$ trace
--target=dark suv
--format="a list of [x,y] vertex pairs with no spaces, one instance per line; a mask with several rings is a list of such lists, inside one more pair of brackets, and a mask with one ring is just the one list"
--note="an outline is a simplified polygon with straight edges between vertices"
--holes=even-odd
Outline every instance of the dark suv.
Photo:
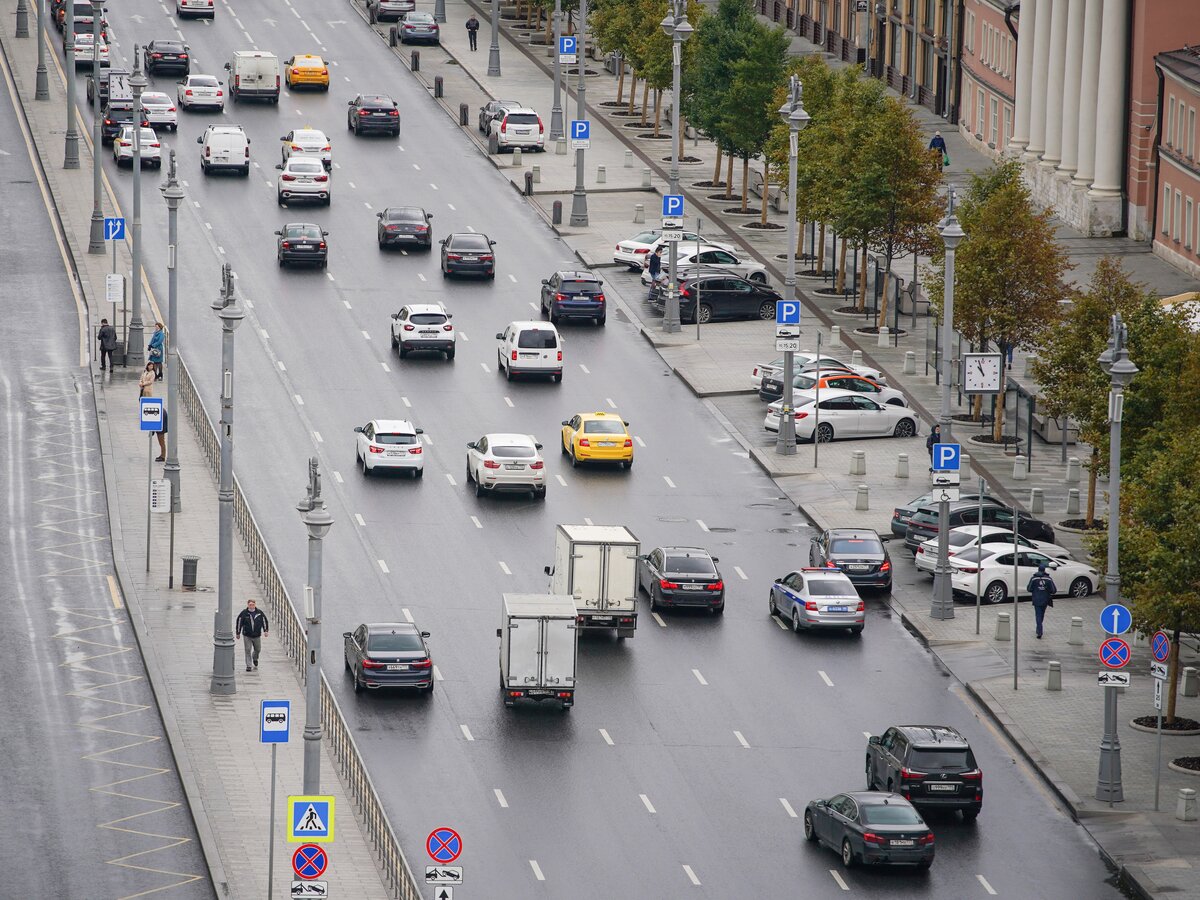
[[[693,271],[680,278],[679,300],[681,321],[695,323],[698,317],[701,325],[717,319],[759,319],[775,321],[776,304],[781,301],[780,295],[772,289],[749,281],[734,274],[717,270]],[[660,310],[665,310],[667,279],[659,279],[650,290],[650,303]]]
[[[919,545],[938,536],[939,530],[938,524],[939,512],[937,503],[919,507],[910,520],[905,533],[905,546],[914,553]],[[1036,541],[1055,542],[1055,533],[1052,526],[1025,513],[1020,511],[1016,530],[1022,537]],[[949,525],[951,529],[965,525],[975,525],[980,523],[980,507],[978,501],[965,501],[961,500],[950,504],[949,515]],[[1013,511],[1010,507],[986,505],[982,506],[982,524],[995,526],[1011,530],[1013,526]]]
[[[135,111],[132,104],[123,102],[119,104],[109,104],[104,109],[101,130],[101,140],[103,145],[111,145],[119,133],[124,125],[133,125],[135,121]],[[143,110],[140,123],[142,127],[149,127],[149,123]]]
[[190,72],[190,58],[189,49],[182,41],[161,39],[151,41],[145,48],[145,62],[147,74],[152,76],[166,72],[175,72],[186,77]]
[[548,315],[551,322],[557,324],[562,318],[591,318],[602,327],[606,320],[606,300],[602,287],[603,281],[588,271],[557,271],[549,279],[542,279],[540,306],[541,315]]
[[824,531],[810,541],[810,566],[840,569],[857,588],[866,587],[889,591],[892,586],[892,569],[889,555],[878,533],[870,529],[837,528]]
[[397,137],[400,132],[400,114],[395,100],[385,95],[366,95],[360,94],[348,102],[347,127],[357,135],[373,131],[384,132]]
[[951,726],[892,726],[881,735],[868,738],[865,767],[868,789],[899,793],[920,809],[938,808],[962,811],[964,820],[971,823],[978,815],[982,806],[982,773],[965,738]]

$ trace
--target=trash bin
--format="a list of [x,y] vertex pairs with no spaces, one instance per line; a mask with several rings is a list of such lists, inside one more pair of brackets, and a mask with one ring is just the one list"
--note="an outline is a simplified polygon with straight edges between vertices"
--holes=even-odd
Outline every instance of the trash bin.
[[183,555],[182,560],[183,567],[181,585],[183,590],[192,591],[196,590],[197,576],[197,567],[200,557],[195,556]]

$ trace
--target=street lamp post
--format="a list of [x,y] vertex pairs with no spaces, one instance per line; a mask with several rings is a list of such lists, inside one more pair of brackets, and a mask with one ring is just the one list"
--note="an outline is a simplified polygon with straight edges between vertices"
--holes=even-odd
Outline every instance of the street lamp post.
[[[167,357],[166,361],[167,381],[167,409],[172,416],[176,415],[179,381],[179,337],[177,321],[178,301],[177,251],[178,243],[178,210],[185,195],[177,180],[176,159],[175,150],[170,150],[167,181],[160,189],[168,208],[168,260]],[[176,428],[168,428],[166,460],[164,466],[164,475],[171,485],[171,515],[181,511],[180,476]],[[172,558],[170,585],[173,578],[173,562]]]
[[[576,53],[578,74],[577,93],[577,119],[581,121],[586,119],[586,58],[587,0],[580,0],[579,17],[579,28],[577,36]],[[570,225],[574,227],[587,227],[589,222],[586,193],[584,187],[585,150],[581,147],[576,150],[576,183],[572,198],[572,207],[570,217]]]
[[233,478],[232,467],[233,437],[234,333],[246,314],[237,301],[231,266],[226,262],[222,268],[222,286],[220,294],[211,306],[222,322],[222,362],[220,440],[218,579],[218,606],[214,623],[214,662],[210,693],[224,695],[237,693],[234,670],[235,643],[233,631],[232,595],[233,587]]
[[[1124,390],[1139,370],[1130,360],[1127,345],[1127,329],[1118,313],[1110,319],[1110,337],[1106,348],[1097,361],[1110,379],[1108,418],[1110,426],[1109,505],[1107,529],[1107,569],[1105,577],[1105,599],[1108,604],[1119,603],[1120,584],[1118,558],[1119,544],[1121,427],[1123,415]],[[1111,803],[1123,800],[1120,745],[1117,729],[1117,692],[1114,686],[1105,686],[1104,731],[1100,746],[1099,772],[1095,793],[1096,799]]]
[[[672,146],[671,167],[669,173],[669,192],[673,195],[679,194],[679,130],[681,86],[681,55],[683,42],[690,38],[694,30],[688,21],[686,13],[686,0],[669,0],[669,11],[660,24],[663,31],[672,41]],[[668,289],[664,307],[664,316],[662,328],[664,333],[677,333],[681,331],[680,302],[677,278],[678,256],[678,241],[670,241],[668,252]],[[699,322],[699,302],[696,306],[696,317]]]
[[334,521],[322,498],[318,458],[312,457],[309,461],[309,482],[306,496],[296,505],[308,532],[308,584],[305,591],[305,614],[307,619],[306,708],[304,731],[303,774],[303,791],[308,796],[320,794],[320,743],[322,736],[320,709],[320,681],[322,558],[323,540]]
[[[74,28],[66,28],[66,36],[64,44],[65,64],[67,68],[67,117],[64,150],[64,169],[76,169],[80,168],[79,153],[79,139],[77,124],[76,80],[74,76],[75,60],[75,51]],[[75,13],[75,0],[68,0],[65,15],[68,22],[73,22]]]
[[500,57],[500,50],[498,40],[498,32],[500,15],[499,0],[492,0],[491,7],[491,40],[489,54],[487,76],[501,76]]
[[[792,75],[789,80],[789,99],[779,108],[779,114],[789,128],[788,244],[788,255],[784,294],[784,301],[796,302],[796,202],[799,132],[809,124],[810,117],[802,106],[802,84],[798,76]],[[794,399],[794,352],[789,350],[784,352],[784,372],[783,399],[776,445],[776,452],[781,455],[795,455],[797,449],[795,435],[795,421],[792,411]],[[797,322],[797,334],[801,327]]]
[[[129,82],[134,101],[133,154],[133,204],[131,230],[132,244],[131,305],[126,352],[126,364],[141,368],[144,364],[144,352],[142,310],[141,180],[142,150],[141,145],[142,95],[149,82],[142,70],[144,49],[134,45],[134,70]],[[97,80],[96,95],[98,108],[99,102]],[[168,404],[168,410],[173,412],[173,408]]]
[[[37,68],[36,73],[35,101],[49,101],[48,78],[45,52],[46,46],[46,33],[45,24],[47,13],[47,0],[38,0]],[[68,58],[68,63],[72,62]]]
[[[965,235],[953,211],[954,195],[951,191],[947,216],[943,221],[939,230],[945,247],[943,306],[943,334],[939,355],[939,366],[941,373],[941,405],[939,417],[940,439],[942,443],[952,443],[951,395],[952,363],[949,354],[953,332],[955,250]],[[943,499],[939,504],[938,560],[935,570],[933,595],[930,616],[935,619],[951,619],[955,617],[949,558],[949,502]]]
[[16,12],[16,23],[15,38],[28,38],[30,35],[28,17],[29,13],[27,0],[18,0]]
[[553,14],[554,36],[554,47],[553,51],[554,65],[554,87],[549,140],[554,141],[560,140],[564,136],[563,112],[561,100],[561,90],[562,70],[560,49],[562,33],[562,17],[561,0],[555,0],[555,6]]
[[434,14],[435,22],[442,24],[446,23],[445,0],[435,0],[435,7]]
[[[99,88],[101,77],[101,26],[104,0],[90,0],[93,19],[93,79],[95,103],[93,121],[93,209],[90,224],[89,243],[88,250],[89,254],[104,254],[105,244],[103,228],[103,213],[101,203],[101,175],[102,171],[101,152],[102,143],[101,124],[103,114],[102,105],[99,98]],[[69,21],[63,26],[69,30],[73,30],[73,22]]]

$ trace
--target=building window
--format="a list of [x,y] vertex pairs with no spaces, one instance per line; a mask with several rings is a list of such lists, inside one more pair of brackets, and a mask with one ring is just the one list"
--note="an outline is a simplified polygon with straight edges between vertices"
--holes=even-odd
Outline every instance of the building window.
[[1004,110],[1004,122],[1003,143],[999,145],[999,149],[1004,149],[1011,140],[1013,127],[1013,109],[1009,106],[1005,105]]
[[975,123],[975,131],[982,137],[985,133],[985,111],[986,93],[981,89],[977,88],[976,92],[977,96],[977,113]]
[[1192,160],[1194,154],[1194,148],[1196,124],[1196,113],[1195,108],[1189,107],[1188,113],[1186,141],[1187,157]]
[[1185,203],[1184,232],[1184,241],[1185,249],[1190,251],[1192,246],[1192,229],[1193,207],[1193,201],[1191,197],[1187,197]]
[[1180,239],[1181,226],[1180,222],[1181,214],[1181,194],[1179,190],[1174,191],[1174,203],[1173,238],[1177,244]]
[[1168,147],[1172,146],[1173,142],[1175,126],[1175,119],[1176,101],[1174,96],[1170,96],[1168,104],[1168,115],[1166,133],[1166,143]]
[[1003,73],[1006,78],[1010,76],[1010,68],[1013,44],[1012,38],[1008,37],[1005,41],[1004,68]]
[[999,147],[1001,143],[999,131],[999,103],[998,98],[992,96],[991,103],[991,141],[995,146]]
[[1170,235],[1171,209],[1171,189],[1169,185],[1164,185],[1163,196],[1163,208],[1162,233],[1169,237]]

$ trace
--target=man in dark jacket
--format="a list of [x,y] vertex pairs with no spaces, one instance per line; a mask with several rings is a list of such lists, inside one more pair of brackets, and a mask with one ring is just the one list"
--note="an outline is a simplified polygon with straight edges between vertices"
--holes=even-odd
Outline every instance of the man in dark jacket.
[[469,48],[472,52],[477,50],[477,35],[480,25],[478,19],[472,14],[470,18],[466,21],[466,28],[468,32],[469,40]]
[[930,471],[933,471],[932,463],[933,461],[934,445],[941,442],[940,426],[935,423],[932,427],[926,443],[931,465],[930,466]]
[[1027,588],[1030,592],[1036,620],[1036,638],[1041,639],[1043,635],[1043,623],[1045,612],[1048,606],[1052,604],[1052,599],[1057,589],[1051,577],[1047,574],[1045,565],[1043,564],[1038,567],[1038,571],[1031,579]]
[[98,331],[97,336],[100,354],[102,371],[112,367],[112,358],[117,345],[117,335],[114,327],[105,319],[101,319],[101,325]]
[[245,652],[246,670],[257,669],[261,646],[261,637],[269,635],[269,623],[264,613],[256,608],[256,603],[255,599],[248,599],[246,608],[238,615],[236,622],[236,635],[243,638]]
[[939,131],[935,131],[929,145],[929,150],[937,153],[939,165],[943,170],[949,164],[949,160],[946,143]]
[[647,268],[651,283],[649,296],[652,296],[654,284],[658,281],[662,268],[662,256],[663,248],[661,243],[647,259]]

